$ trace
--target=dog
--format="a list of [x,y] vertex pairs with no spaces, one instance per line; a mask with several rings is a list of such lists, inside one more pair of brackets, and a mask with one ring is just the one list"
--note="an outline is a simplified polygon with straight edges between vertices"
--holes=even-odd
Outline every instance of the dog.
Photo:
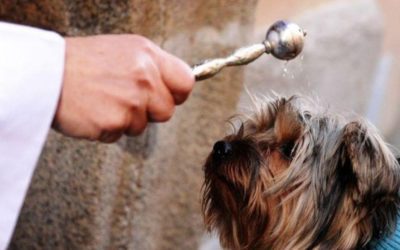
[[392,149],[386,144],[372,125],[361,119],[349,120],[342,116],[331,114],[322,108],[309,98],[298,96],[287,98],[276,96],[272,98],[253,98],[254,112],[240,117],[241,123],[232,134],[215,143],[212,151],[209,155],[204,166],[205,179],[202,190],[202,211],[206,228],[219,234],[220,242],[224,249],[239,250],[272,250],[333,249],[343,250],[350,249],[370,249],[374,242],[391,233],[395,230],[399,209],[400,167]]

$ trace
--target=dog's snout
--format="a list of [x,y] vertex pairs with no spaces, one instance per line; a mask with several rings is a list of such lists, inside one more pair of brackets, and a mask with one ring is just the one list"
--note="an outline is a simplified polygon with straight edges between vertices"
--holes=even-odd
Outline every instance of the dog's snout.
[[224,141],[219,141],[215,143],[213,149],[213,154],[217,159],[221,159],[231,154],[232,152],[232,147],[231,143]]

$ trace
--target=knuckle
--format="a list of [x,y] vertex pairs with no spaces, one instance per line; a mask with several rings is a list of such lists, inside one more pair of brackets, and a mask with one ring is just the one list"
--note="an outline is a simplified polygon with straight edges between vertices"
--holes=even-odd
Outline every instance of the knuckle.
[[115,114],[115,115],[102,124],[102,125],[100,128],[101,134],[118,134],[122,132],[127,128],[129,123],[126,115],[122,114]]
[[165,122],[169,120],[170,120],[173,115],[175,111],[175,107],[176,106],[172,105],[171,106],[167,108],[161,113],[160,114],[157,118],[157,121],[160,122]]
[[142,97],[138,96],[138,93],[134,91],[131,91],[134,93],[128,93],[128,98],[127,102],[128,108],[131,112],[136,112],[141,110],[144,109],[145,105],[144,101]]
[[147,56],[143,56],[143,59],[140,60],[135,63],[132,68],[131,74],[132,80],[138,84],[138,87],[150,90],[154,90],[156,87],[157,82],[156,80],[158,76],[158,70],[153,60]]
[[132,43],[145,44],[143,43],[149,42],[149,38],[148,40],[146,37],[136,34],[132,34],[128,36],[132,39]]
[[131,73],[135,78],[138,77],[144,77],[149,69],[150,61],[151,61],[149,57],[145,55],[140,55],[140,58],[135,58],[138,59],[134,61],[132,66],[131,69]]
[[133,35],[134,43],[137,44],[138,48],[143,52],[148,55],[153,56],[155,55],[158,47],[155,43],[145,37],[138,35]]
[[140,121],[142,122],[138,122],[134,125],[128,130],[126,132],[127,135],[130,136],[136,136],[141,134],[146,130],[147,126],[147,121]]
[[121,138],[122,134],[118,133],[120,134],[102,134],[101,138],[100,139],[101,142],[106,143],[111,143],[115,142],[119,139]]
[[96,135],[89,140],[97,141],[95,140],[105,143],[111,143],[117,141],[122,135],[122,130],[116,130],[115,127],[113,127],[108,125],[104,125],[102,126],[98,126],[98,129]]
[[141,44],[143,51],[147,54],[151,56],[156,56],[157,47],[158,47],[157,45],[148,39],[146,38],[144,38],[141,42]]
[[149,94],[155,92],[157,87],[155,81],[150,78],[149,76],[143,75],[142,77],[137,80],[137,82],[140,88],[144,89]]
[[147,126],[147,122],[144,122],[140,123],[140,125],[136,128],[136,132],[137,134],[141,134],[146,130]]

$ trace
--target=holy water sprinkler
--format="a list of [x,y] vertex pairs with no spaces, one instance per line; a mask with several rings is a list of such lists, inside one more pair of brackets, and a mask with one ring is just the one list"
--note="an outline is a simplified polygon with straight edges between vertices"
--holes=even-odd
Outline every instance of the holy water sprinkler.
[[300,28],[297,24],[281,20],[276,22],[268,29],[265,40],[261,43],[252,45],[252,46],[241,48],[226,58],[220,58],[207,60],[193,67],[193,72],[197,81],[204,80],[213,76],[227,66],[234,66],[245,65],[253,61],[259,57],[264,53],[271,54],[276,58],[283,60],[289,60],[293,59],[302,51],[306,32]]

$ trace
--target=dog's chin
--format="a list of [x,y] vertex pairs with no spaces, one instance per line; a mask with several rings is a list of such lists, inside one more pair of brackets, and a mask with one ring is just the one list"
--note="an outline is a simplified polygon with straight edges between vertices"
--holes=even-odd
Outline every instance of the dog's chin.
[[[218,230],[222,246],[228,249],[251,249],[241,247],[248,244],[255,239],[261,237],[268,223],[267,214],[264,210],[265,206],[264,199],[256,197],[262,197],[260,185],[261,181],[259,174],[261,164],[258,155],[254,157],[255,160],[248,159],[244,160],[247,153],[244,151],[238,152],[229,159],[222,161],[216,160],[212,153],[204,167],[206,177],[203,188],[203,201],[202,201],[204,220],[206,226],[208,230]],[[250,248],[253,249],[261,249],[259,248]]]
[[251,178],[252,174],[248,170],[242,169],[238,169],[238,166],[228,165],[230,164],[214,165],[210,166],[208,170],[208,178],[209,184],[215,191],[217,193],[223,192],[223,194],[230,194],[240,201],[245,198],[246,193],[250,192]]
[[219,199],[220,200],[226,197],[232,197],[236,195],[241,192],[238,187],[237,182],[232,178],[233,172],[229,173],[229,166],[224,165],[213,162],[213,163],[205,166],[205,170],[207,177],[206,185],[210,188],[212,192],[210,198],[213,200]]

